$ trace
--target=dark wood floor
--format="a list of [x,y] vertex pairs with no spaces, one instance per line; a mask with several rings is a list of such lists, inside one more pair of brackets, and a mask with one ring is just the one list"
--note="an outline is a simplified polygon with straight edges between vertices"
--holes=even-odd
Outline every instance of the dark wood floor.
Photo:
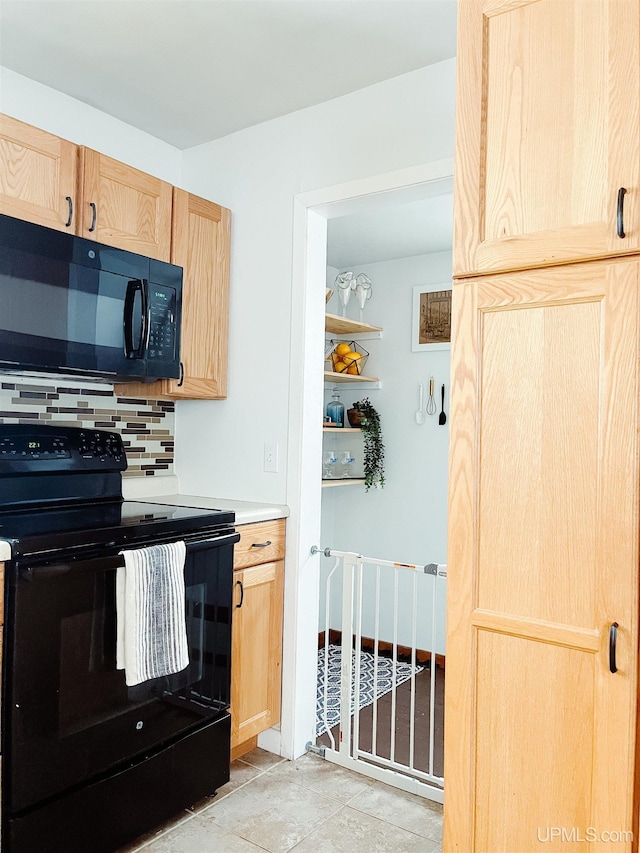
[[[413,767],[429,772],[429,723],[431,678],[430,663],[415,678],[414,744]],[[409,766],[410,749],[411,680],[396,687],[395,732],[395,760]],[[443,730],[444,708],[444,669],[436,665],[434,712],[434,775],[443,777]],[[376,754],[385,758],[390,758],[391,746],[391,733],[394,729],[392,717],[392,706],[393,690],[377,700],[377,723]],[[359,728],[360,748],[370,751],[372,747],[373,704],[361,709],[359,716]],[[318,738],[317,743],[330,746],[329,733]],[[331,730],[337,746],[339,741],[339,725]]]

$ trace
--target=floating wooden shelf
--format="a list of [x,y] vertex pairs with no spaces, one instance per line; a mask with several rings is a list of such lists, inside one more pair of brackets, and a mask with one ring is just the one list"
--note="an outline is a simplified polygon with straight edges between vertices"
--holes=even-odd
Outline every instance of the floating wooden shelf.
[[375,377],[343,373],[338,373],[331,371],[324,371],[324,378],[325,382],[330,383],[344,384],[351,383],[357,384],[360,383],[366,383],[379,382],[379,378]]
[[340,433],[358,433],[362,432],[361,428],[345,427],[323,427],[323,432]]
[[382,328],[377,326],[357,321],[331,314],[325,314],[325,331],[335,334],[343,335],[360,334],[375,332],[381,332]]
[[361,485],[365,483],[365,478],[345,478],[343,479],[322,479],[322,488],[336,487],[341,486],[348,486]]

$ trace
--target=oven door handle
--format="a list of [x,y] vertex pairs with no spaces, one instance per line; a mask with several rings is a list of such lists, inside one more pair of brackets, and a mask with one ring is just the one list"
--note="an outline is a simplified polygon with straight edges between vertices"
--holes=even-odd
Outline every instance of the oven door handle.
[[[105,571],[114,570],[124,565],[123,558],[118,554],[108,557],[98,557],[91,559],[57,563],[37,566],[28,566],[20,568],[19,573],[20,579],[31,581],[48,579],[58,577],[72,572],[93,571],[100,570]],[[186,541],[187,552],[192,552],[221,547],[236,543],[240,540],[240,534],[234,531],[220,536],[216,536],[205,539],[192,541]],[[123,550],[135,550],[124,547]]]
[[189,552],[218,547],[239,542],[240,540],[240,534],[234,531],[234,532],[221,536],[200,540],[186,542],[187,551]]

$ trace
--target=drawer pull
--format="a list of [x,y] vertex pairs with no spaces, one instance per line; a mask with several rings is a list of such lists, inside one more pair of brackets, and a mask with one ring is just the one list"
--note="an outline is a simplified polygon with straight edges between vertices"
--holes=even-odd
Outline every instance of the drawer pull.
[[269,540],[265,541],[267,542],[259,543],[252,543],[251,547],[254,548],[262,548],[270,546],[273,543]]

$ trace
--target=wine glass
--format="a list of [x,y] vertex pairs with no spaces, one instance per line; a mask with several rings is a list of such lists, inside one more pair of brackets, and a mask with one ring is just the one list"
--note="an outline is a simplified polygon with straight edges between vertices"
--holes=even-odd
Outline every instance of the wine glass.
[[351,454],[349,450],[341,451],[340,457],[340,461],[341,471],[342,477],[347,478],[352,477],[353,466],[355,459]]
[[334,450],[328,450],[323,453],[323,479],[331,479],[336,477],[335,466],[338,460]]
[[356,278],[353,286],[360,306],[360,322],[363,322],[363,313],[365,304],[372,294],[372,282],[366,274],[360,272]]
[[346,308],[350,298],[354,275],[352,271],[348,271],[338,275],[335,280],[335,285],[337,289],[342,306],[342,316],[346,318]]

